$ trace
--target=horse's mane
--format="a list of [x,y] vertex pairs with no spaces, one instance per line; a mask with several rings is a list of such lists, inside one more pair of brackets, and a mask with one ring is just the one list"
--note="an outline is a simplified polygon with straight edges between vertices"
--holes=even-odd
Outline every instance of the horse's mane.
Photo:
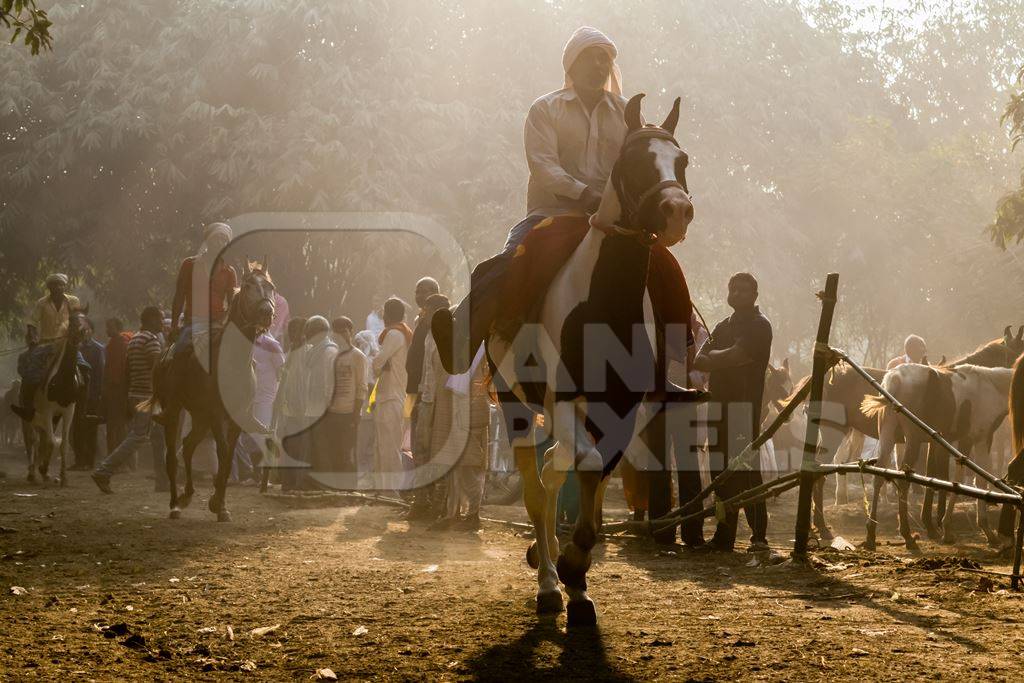
[[985,359],[986,356],[990,355],[999,347],[1005,347],[1003,338],[998,338],[982,344],[973,351],[959,359],[947,363],[945,367],[956,367],[960,365],[980,365],[979,361]]

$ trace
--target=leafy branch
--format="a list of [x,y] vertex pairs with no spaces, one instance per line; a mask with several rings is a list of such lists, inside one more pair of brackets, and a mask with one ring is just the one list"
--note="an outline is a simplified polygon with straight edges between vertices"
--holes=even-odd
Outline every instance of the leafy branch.
[[0,22],[6,30],[14,29],[9,43],[13,43],[23,35],[24,44],[29,46],[33,55],[37,55],[41,48],[52,49],[52,37],[48,29],[53,25],[44,10],[37,8],[35,0],[0,0]]
[[[1005,249],[1010,240],[1019,243],[1024,239],[1024,172],[1021,174],[1021,187],[1002,197],[997,204],[996,215],[989,229],[989,233],[998,246]],[[1008,126],[1012,151],[1024,140],[1024,91],[1012,94],[1000,119],[1000,126]],[[1024,87],[1024,65],[1017,71],[1016,80],[1018,85]]]

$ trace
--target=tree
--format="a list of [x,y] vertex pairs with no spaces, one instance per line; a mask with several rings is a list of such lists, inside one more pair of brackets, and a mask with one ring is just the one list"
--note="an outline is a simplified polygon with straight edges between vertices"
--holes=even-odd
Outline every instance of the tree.
[[[997,205],[996,215],[990,229],[993,238],[1003,250],[1011,240],[1019,244],[1024,238],[1024,171],[1021,172],[1020,188],[1009,193],[1000,199]],[[1012,94],[1000,119],[1000,125],[1008,126],[1012,150],[1016,150],[1017,145],[1024,140],[1024,92]],[[1024,87],[1024,65],[1017,73],[1017,84]]]
[[7,30],[14,29],[9,42],[13,43],[24,34],[24,44],[29,47],[33,55],[39,54],[40,49],[52,49],[52,40],[49,29],[52,24],[49,20],[45,11],[37,8],[35,0],[0,0],[0,22]]

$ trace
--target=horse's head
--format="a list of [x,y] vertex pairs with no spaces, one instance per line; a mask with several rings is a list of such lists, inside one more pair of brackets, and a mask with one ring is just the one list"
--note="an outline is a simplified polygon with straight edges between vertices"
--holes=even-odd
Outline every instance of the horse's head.
[[779,367],[775,367],[769,363],[766,369],[765,385],[764,390],[764,402],[770,402],[781,401],[789,396],[793,390],[793,385],[787,356]]
[[83,308],[85,309],[74,310],[70,313],[68,326],[67,337],[68,343],[77,346],[85,339],[85,332],[88,325],[87,319],[88,307]]
[[246,268],[235,301],[237,315],[240,319],[235,322],[241,327],[256,328],[260,330],[266,330],[272,324],[275,312],[274,286],[265,259],[262,265],[247,261]]
[[1015,335],[1013,335],[1011,326],[1007,326],[1004,331],[1003,343],[1007,349],[1008,368],[1018,358],[1024,353],[1024,326],[1020,327]]
[[694,211],[685,176],[688,158],[673,136],[679,117],[680,99],[676,99],[669,115],[660,126],[642,124],[640,109],[643,93],[631,98],[625,108],[624,116],[628,130],[619,156],[611,173],[610,186],[615,193],[606,192],[596,219],[599,224],[614,225],[622,232],[639,236],[649,243],[670,246],[684,239],[689,223],[693,220]]

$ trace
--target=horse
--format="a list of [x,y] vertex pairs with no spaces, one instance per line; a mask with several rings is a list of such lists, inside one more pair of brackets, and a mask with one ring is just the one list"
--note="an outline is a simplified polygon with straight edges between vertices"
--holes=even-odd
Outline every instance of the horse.
[[1015,362],[1011,384],[1008,409],[1011,432],[1011,450],[1013,456],[1007,468],[1007,476],[1010,481],[1017,483],[1024,482],[1024,354]]
[[[955,368],[939,368],[907,363],[887,373],[881,385],[909,410],[928,423],[930,412],[939,415],[936,421],[945,427],[947,438],[957,443],[962,452],[984,468],[991,470],[989,462],[992,434],[1006,416],[1012,369],[1003,367],[990,368],[973,365],[959,365]],[[922,434],[920,430],[888,403],[881,395],[866,398],[861,410],[868,418],[877,418],[879,437],[877,460],[886,467],[895,442],[898,428],[909,437],[903,463],[898,463],[903,469],[914,470],[920,452],[910,447],[910,434]],[[917,543],[910,530],[907,508],[908,482],[898,482],[900,532],[909,550],[918,551]],[[865,548],[874,550],[877,522],[877,506],[882,480],[876,477]],[[988,521],[986,501],[978,499],[977,522],[991,544],[998,545],[998,540]],[[955,499],[954,495],[947,503],[943,521],[943,542],[954,543],[951,524]],[[987,488],[987,482],[976,476],[976,486]]]
[[67,484],[66,459],[76,404],[83,396],[87,381],[78,363],[78,348],[84,337],[86,311],[72,311],[69,316],[68,330],[65,336],[55,343],[55,351],[51,357],[43,380],[32,395],[34,413],[26,431],[26,448],[31,452],[29,432],[36,438],[35,458],[28,471],[28,482],[35,482],[37,471],[43,482],[49,479],[48,472],[53,450],[57,444],[56,427],[60,426],[59,452],[60,456],[59,484],[62,488]]
[[[777,368],[769,362],[766,368],[761,414],[762,418],[761,425],[762,430],[776,418],[783,408],[784,402],[793,390],[793,385],[788,358],[784,358]],[[795,428],[781,428],[761,449],[761,465],[762,477],[767,481],[778,475],[781,454],[786,454],[781,466],[789,466],[793,452],[802,452],[803,438],[802,432],[798,437]]]
[[20,392],[21,381],[17,378],[0,399],[0,447],[9,448],[15,446],[16,438],[21,426],[19,417],[12,412],[11,406],[17,405]]
[[[1008,325],[1004,330],[1003,336],[983,344],[966,356],[948,363],[939,363],[942,367],[955,368],[965,365],[975,365],[985,367],[1011,367],[1016,359],[1024,352],[1024,325],[1019,328],[1016,335],[1012,335],[1012,328]],[[949,479],[949,457],[943,450],[933,444],[929,444],[926,469],[928,476],[944,479]],[[932,505],[935,498],[935,491],[929,488],[925,490],[922,508],[922,521],[928,537],[934,540],[939,537],[936,521],[932,514]],[[938,494],[936,510],[939,519],[945,517],[947,493],[941,490]],[[989,434],[986,438],[990,448],[993,436]]]
[[[654,245],[670,246],[684,239],[694,211],[684,177],[688,158],[673,136],[679,115],[679,98],[661,126],[642,124],[640,110],[642,93],[630,98],[623,114],[628,131],[596,214],[590,218],[589,228],[540,301],[536,343],[520,344],[522,333],[511,342],[494,330],[485,342],[498,400],[508,422],[516,414],[532,425],[532,414],[542,412],[555,442],[546,452],[542,473],[538,473],[533,443],[513,442],[517,466],[524,481],[524,502],[536,535],[527,555],[529,564],[538,571],[537,614],[555,614],[564,610],[559,580],[568,593],[567,623],[570,628],[597,624],[596,608],[587,593],[586,577],[597,536],[599,499],[604,483],[638,429],[638,406],[646,399],[660,402],[676,387],[668,382],[663,324],[656,322],[647,282]],[[580,486],[580,512],[569,541],[560,551],[555,533],[557,492],[574,465]],[[607,356],[599,358],[608,347],[584,346],[584,329],[612,333],[604,342],[626,348],[628,371],[611,368]],[[680,400],[693,400],[695,392],[676,392]]]
[[[162,413],[160,419],[165,429],[167,472],[170,484],[170,519],[178,519],[193,497],[192,456],[199,443],[211,432],[216,445],[217,471],[214,481],[215,490],[207,506],[220,522],[230,521],[231,516],[225,505],[227,481],[231,470],[233,453],[242,430],[265,433],[266,426],[257,423],[250,413],[255,390],[255,376],[252,364],[252,348],[256,338],[270,327],[275,310],[274,287],[265,263],[257,267],[248,261],[241,283],[230,304],[225,327],[211,331],[209,369],[198,359],[194,350],[177,352],[172,348],[166,351],[154,368],[154,395],[152,401],[138,406],[142,411],[159,407]],[[191,418],[191,429],[181,445],[186,478],[184,491],[179,491],[177,485],[177,445],[179,424],[182,411],[187,411]]]
[[[830,370],[823,386],[819,449],[824,461],[839,462],[845,444],[846,457],[852,457],[861,451],[855,445],[859,441],[862,447],[863,442],[856,434],[877,437],[877,421],[868,418],[861,413],[861,405],[873,389],[860,375],[844,365],[838,365]],[[831,540],[833,535],[825,520],[823,498],[824,478],[817,478],[813,491],[813,523],[816,531],[823,539]],[[795,386],[786,402],[794,399],[812,378],[808,375],[802,378]],[[836,498],[837,504],[846,488],[845,477],[837,474],[836,483]],[[885,369],[864,368],[877,381],[881,381],[885,374]],[[797,431],[805,425],[805,420],[796,420]],[[800,448],[803,448],[803,434],[798,434]]]

